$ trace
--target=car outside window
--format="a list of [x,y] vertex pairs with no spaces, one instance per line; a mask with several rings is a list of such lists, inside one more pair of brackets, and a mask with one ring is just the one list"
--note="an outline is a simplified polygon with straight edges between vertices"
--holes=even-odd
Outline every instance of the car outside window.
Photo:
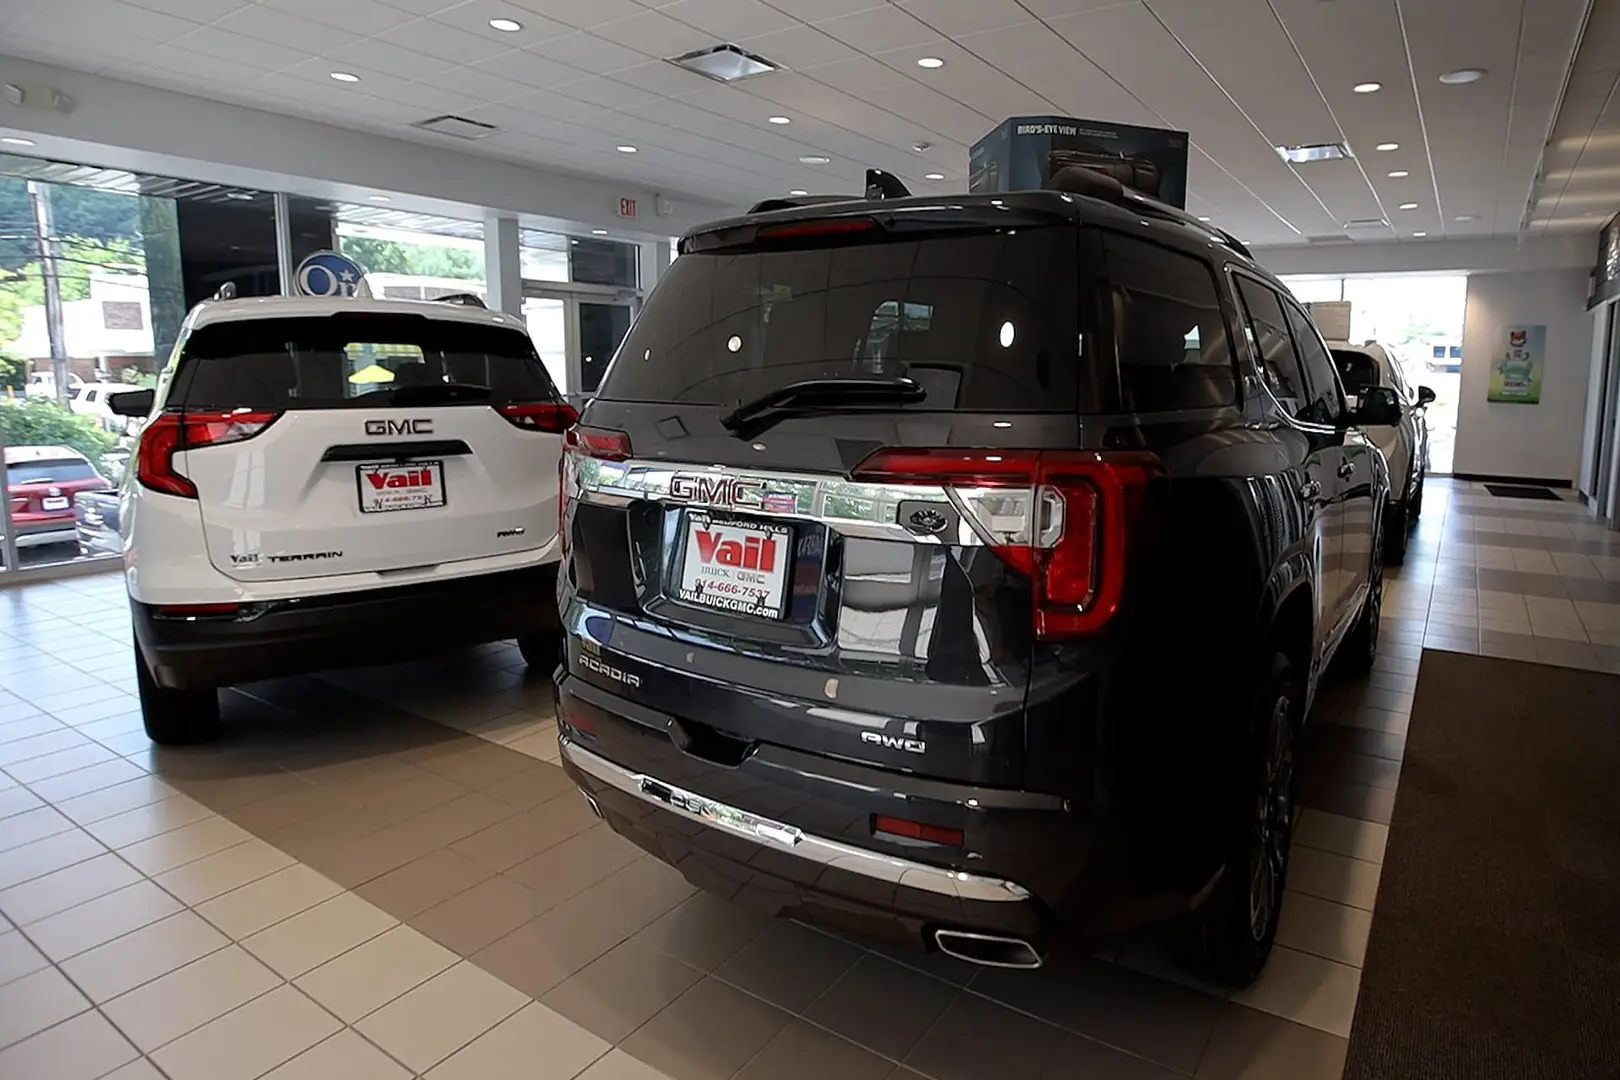
[[89,463],[81,459],[46,459],[35,461],[9,464],[6,468],[7,484],[26,484],[65,483],[98,479],[99,475]]
[[1159,245],[1112,232],[1102,234],[1105,259],[1112,290],[1113,334],[1118,356],[1121,397],[1127,411],[1158,411],[1219,406],[1236,402],[1237,386],[1228,337],[1213,269],[1201,260]]

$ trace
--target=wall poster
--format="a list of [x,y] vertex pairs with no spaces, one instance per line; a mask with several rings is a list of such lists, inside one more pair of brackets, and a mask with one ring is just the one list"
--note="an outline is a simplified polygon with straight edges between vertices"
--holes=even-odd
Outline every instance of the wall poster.
[[1546,326],[1542,325],[1510,326],[1506,334],[1506,348],[1494,359],[1488,393],[1488,402],[1539,404],[1545,362],[1546,344]]

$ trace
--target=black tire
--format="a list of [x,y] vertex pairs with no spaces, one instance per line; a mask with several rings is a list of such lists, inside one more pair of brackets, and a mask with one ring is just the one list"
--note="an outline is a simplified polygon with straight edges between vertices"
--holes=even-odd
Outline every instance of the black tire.
[[562,639],[560,633],[553,631],[543,631],[522,636],[516,639],[521,654],[527,666],[551,671],[562,661]]
[[1386,508],[1383,541],[1383,560],[1391,565],[1402,565],[1406,556],[1411,523],[1408,503],[1405,499]]
[[135,648],[138,689],[145,731],[153,743],[162,746],[192,745],[217,739],[221,731],[221,721],[218,692],[212,688],[171,689],[159,686],[151,675],[137,644]]
[[1272,654],[1262,671],[1251,710],[1247,745],[1242,748],[1242,767],[1250,774],[1249,789],[1239,816],[1230,829],[1229,856],[1215,888],[1190,919],[1178,944],[1178,961],[1197,977],[1233,988],[1247,987],[1260,975],[1274,945],[1284,892],[1293,827],[1295,822],[1294,740],[1303,707],[1303,692],[1288,657],[1280,651]]
[[1425,475],[1420,469],[1417,476],[1411,493],[1407,501],[1408,505],[1407,512],[1409,523],[1414,524],[1421,517]]

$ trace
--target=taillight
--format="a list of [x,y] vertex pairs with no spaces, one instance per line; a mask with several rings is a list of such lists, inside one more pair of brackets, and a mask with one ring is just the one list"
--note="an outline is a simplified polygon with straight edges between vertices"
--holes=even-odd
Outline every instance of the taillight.
[[633,453],[629,435],[623,431],[577,425],[568,428],[564,437],[564,452],[559,462],[559,540],[563,557],[568,556],[568,506],[578,484],[577,459],[582,457],[614,462],[627,461]]
[[1123,597],[1129,537],[1148,484],[1164,473],[1160,461],[1151,454],[942,448],[938,449],[883,449],[867,457],[852,473],[853,480],[891,484],[926,484],[947,487],[975,531],[1007,564],[1032,578],[1035,599],[1034,628],[1037,637],[1049,641],[1098,631],[1116,613]]
[[961,829],[936,826],[885,815],[874,815],[872,819],[873,832],[952,847],[962,847],[964,843],[964,833]]
[[150,420],[142,430],[135,453],[136,478],[143,486],[156,491],[185,498],[195,498],[199,495],[192,481],[176,470],[173,458],[177,452],[245,441],[261,433],[280,416],[279,412],[238,409],[226,411],[161,413]]
[[533,403],[511,403],[496,407],[497,411],[514,426],[531,431],[554,434],[563,434],[578,420],[578,413],[571,405],[560,402],[537,402]]
[[863,217],[851,218],[834,218],[761,227],[756,235],[759,239],[781,240],[872,231],[878,227],[874,219]]

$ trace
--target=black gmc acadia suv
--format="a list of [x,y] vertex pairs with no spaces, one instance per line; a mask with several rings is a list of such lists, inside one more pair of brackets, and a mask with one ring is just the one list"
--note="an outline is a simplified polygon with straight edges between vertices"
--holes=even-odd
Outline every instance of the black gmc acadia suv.
[[1151,921],[1178,920],[1182,960],[1203,976],[1244,985],[1261,971],[1276,933],[1294,819],[1292,743],[1330,659],[1370,667],[1378,635],[1386,462],[1357,426],[1396,422],[1399,405],[1387,391],[1347,404],[1328,349],[1302,308],[1232,237],[1076,166],[1041,192],[910,198],[888,177],[865,196],[773,201],[687,235],[571,435],[563,467],[565,559],[558,585],[566,641],[556,679],[562,762],[609,825],[706,888],[789,916],[929,947],[980,964],[1034,968],[1063,937],[1081,941]]

